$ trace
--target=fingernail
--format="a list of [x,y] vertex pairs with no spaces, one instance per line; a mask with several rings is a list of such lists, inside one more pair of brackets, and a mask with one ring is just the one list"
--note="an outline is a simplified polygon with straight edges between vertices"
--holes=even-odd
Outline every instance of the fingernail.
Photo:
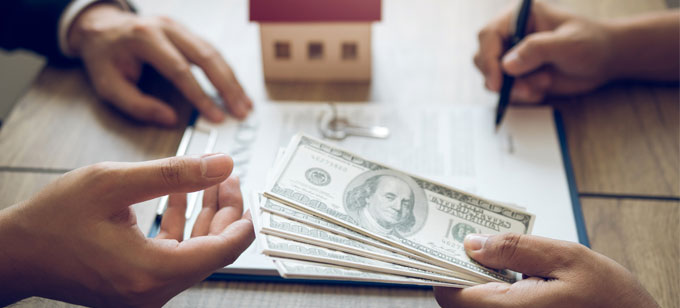
[[514,64],[519,61],[519,57],[518,52],[514,51],[511,51],[504,56],[502,61],[504,65],[510,65]]
[[513,88],[512,91],[515,95],[514,96],[519,100],[526,100],[530,95],[529,89],[525,86],[521,85]]
[[489,76],[488,79],[488,88],[492,91],[496,92],[500,91],[499,79],[494,76]]
[[222,122],[225,118],[226,117],[222,109],[219,108],[212,99],[208,98],[206,100],[202,105],[208,106],[203,114],[209,121],[219,123],[217,122]]
[[243,111],[246,112],[251,109],[251,105],[250,105],[249,101],[244,99],[245,100],[241,100],[240,103],[239,103]]
[[209,154],[201,157],[201,173],[203,177],[210,178],[221,177],[227,174],[231,168],[232,162],[231,157],[221,153],[216,154]]
[[159,109],[158,111],[153,114],[153,117],[157,123],[167,126],[171,126],[175,125],[177,121],[177,117],[173,111],[172,110],[164,109]]
[[234,111],[235,115],[239,118],[243,118],[246,116],[248,108],[247,104],[245,101],[241,100],[242,101],[238,101],[235,105]]
[[221,109],[217,107],[214,107],[211,112],[211,117],[214,123],[215,122],[221,122],[225,119],[225,115]]
[[464,242],[465,249],[469,251],[478,251],[484,248],[486,242],[488,238],[488,236],[487,235],[475,234],[470,234],[465,237]]

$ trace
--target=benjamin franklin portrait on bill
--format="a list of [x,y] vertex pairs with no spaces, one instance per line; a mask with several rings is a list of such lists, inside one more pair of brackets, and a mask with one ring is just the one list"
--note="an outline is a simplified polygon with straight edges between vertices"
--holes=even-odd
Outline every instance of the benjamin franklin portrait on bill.
[[388,170],[368,171],[354,179],[345,193],[344,200],[344,205],[348,213],[364,228],[381,235],[394,234],[402,235],[414,233],[421,228],[427,214],[427,205],[424,199],[424,192],[412,179],[402,174]]

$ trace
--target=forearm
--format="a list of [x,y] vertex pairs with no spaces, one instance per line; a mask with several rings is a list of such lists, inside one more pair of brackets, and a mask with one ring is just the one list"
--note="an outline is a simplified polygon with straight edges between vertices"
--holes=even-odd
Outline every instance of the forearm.
[[96,277],[83,275],[85,265],[78,263],[78,257],[64,254],[65,245],[59,241],[60,234],[49,236],[49,226],[44,223],[38,225],[45,228],[37,229],[34,223],[40,214],[30,210],[29,201],[8,207],[0,212],[0,272],[0,307],[7,305],[31,296],[36,296],[77,303],[84,303],[95,306],[102,306],[96,295],[89,291],[89,287],[96,287],[101,281]]
[[677,81],[680,77],[680,10],[675,10],[611,21],[607,23],[610,30],[612,42],[612,72],[615,79],[628,79],[658,81]]

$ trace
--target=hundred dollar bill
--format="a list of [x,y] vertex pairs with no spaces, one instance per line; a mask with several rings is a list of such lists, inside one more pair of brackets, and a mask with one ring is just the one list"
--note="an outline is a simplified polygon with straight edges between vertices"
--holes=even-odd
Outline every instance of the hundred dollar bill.
[[265,195],[312,214],[412,253],[429,259],[434,264],[470,275],[461,277],[467,279],[514,282],[517,274],[506,270],[495,270],[484,267],[469,258],[463,248],[463,238],[470,233],[482,233],[489,234],[511,232],[526,234],[531,233],[535,215],[510,207],[440,184],[407,174],[384,165],[366,160],[354,154],[304,135],[297,135],[292,140],[265,191]]
[[430,260],[421,256],[417,255],[382,242],[360,233],[336,224],[327,220],[297,209],[275,200],[256,194],[255,200],[259,200],[258,212],[260,210],[293,220],[312,227],[339,235],[355,241],[408,257],[419,261],[428,263]]
[[[460,276],[456,272],[406,257],[396,253],[365,244],[360,242],[307,225],[270,213],[265,212],[260,215],[260,232],[299,242],[344,252],[373,259],[419,269],[443,275],[455,277]],[[479,283],[469,282],[465,285],[475,285]]]
[[276,257],[324,263],[377,272],[419,278],[460,285],[469,285],[469,281],[408,267],[372,259],[303,243],[285,239],[275,236],[259,233],[256,238],[262,253],[270,257]]
[[435,286],[460,288],[465,287],[460,285],[445,283],[424,279],[401,276],[374,272],[339,266],[319,263],[281,258],[273,258],[274,263],[280,275],[285,278],[298,279],[335,280],[370,282],[412,285]]
[[[278,257],[293,258],[344,265],[352,267],[367,269],[385,273],[391,273],[396,270],[397,274],[401,274],[407,276],[423,277],[423,279],[430,279],[445,278],[446,275],[440,276],[440,274],[433,273],[429,276],[426,270],[411,269],[407,266],[394,265],[387,262],[374,262],[374,260],[341,252],[333,254],[328,254],[334,249],[314,249],[314,244],[305,245],[294,240],[285,239],[275,235],[265,239],[269,234],[267,233],[263,217],[272,214],[263,210],[259,204],[265,204],[266,198],[261,195],[253,192],[246,201],[253,215],[253,222],[257,238],[256,244],[260,252],[271,257]],[[322,257],[320,259],[312,254],[306,256],[301,254],[301,247],[307,247],[310,251],[321,252]],[[476,283],[452,277],[456,285],[463,287],[478,284]],[[278,247],[278,251],[269,243],[273,241],[279,240],[289,244]],[[288,252],[285,251],[282,247],[288,248]],[[453,283],[450,281],[446,281],[442,283]],[[371,267],[376,265],[377,263],[378,267]],[[297,256],[294,252],[298,252]]]
[[382,249],[424,262],[428,262],[428,259],[408,252],[374,239],[365,235],[310,214],[296,209],[275,200],[264,197],[261,198],[257,197],[256,200],[260,200],[259,208],[264,211],[278,215],[299,222],[312,226],[319,229],[334,233],[353,240]]

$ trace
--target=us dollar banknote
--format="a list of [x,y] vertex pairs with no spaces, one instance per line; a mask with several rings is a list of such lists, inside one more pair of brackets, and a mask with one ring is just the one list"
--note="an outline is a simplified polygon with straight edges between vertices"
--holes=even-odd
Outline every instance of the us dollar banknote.
[[531,233],[535,217],[530,213],[476,196],[453,188],[408,174],[378,163],[370,161],[337,147],[304,135],[297,135],[292,139],[265,190],[266,197],[274,199],[337,224],[430,260],[434,264],[463,274],[460,278],[482,282],[491,281],[514,282],[517,278],[514,272],[487,268],[470,259],[464,251],[463,240],[467,234],[476,233],[492,234],[510,232],[525,234]]
[[258,246],[262,253],[270,257],[275,257],[311,261],[321,263],[331,264],[377,272],[425,279],[464,286],[470,285],[470,282],[459,278],[451,277],[417,269],[386,262],[312,245],[286,239],[266,234],[260,234],[257,236]]
[[428,262],[427,258],[422,257],[397,248],[353,230],[344,227],[319,217],[312,215],[307,212],[301,211],[275,200],[264,197],[256,196],[255,200],[260,201],[259,209],[277,215],[326,231],[342,236],[355,241],[398,254],[424,262]]
[[[393,252],[363,243],[295,221],[273,214],[264,211],[259,217],[260,223],[261,233],[268,234],[308,244],[344,252],[373,259],[428,271],[439,274],[455,277],[459,276],[459,273],[427,263],[418,261],[394,252]],[[470,281],[468,285],[478,284]]]
[[431,280],[388,274],[374,272],[339,266],[313,262],[296,260],[281,258],[273,258],[274,263],[280,275],[285,278],[300,279],[331,280],[336,280],[355,281],[397,284],[432,286],[451,287],[458,288],[465,287],[459,285],[439,282]]

